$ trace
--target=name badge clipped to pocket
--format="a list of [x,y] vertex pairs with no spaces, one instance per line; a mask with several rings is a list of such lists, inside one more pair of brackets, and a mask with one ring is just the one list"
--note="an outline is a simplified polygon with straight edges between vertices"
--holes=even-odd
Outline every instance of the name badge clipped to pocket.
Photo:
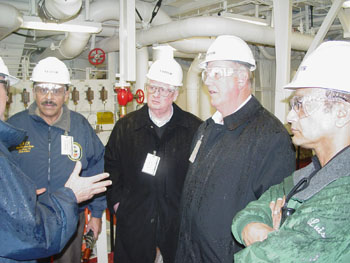
[[189,159],[190,162],[193,163],[194,163],[195,160],[197,155],[202,142],[203,136],[202,134],[200,138],[198,141],[197,141],[195,146],[193,150]]
[[73,136],[61,135],[61,154],[64,155],[73,155]]
[[156,156],[157,155],[148,153],[143,167],[142,170],[142,172],[149,174],[153,176],[155,176],[160,160],[160,157]]

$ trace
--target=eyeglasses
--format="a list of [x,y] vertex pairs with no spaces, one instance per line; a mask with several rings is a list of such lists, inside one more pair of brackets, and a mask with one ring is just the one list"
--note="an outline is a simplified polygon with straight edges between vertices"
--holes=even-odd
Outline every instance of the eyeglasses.
[[57,84],[51,83],[46,83],[42,84],[35,84],[34,86],[35,92],[43,96],[47,95],[49,92],[54,96],[61,96],[65,94],[66,86],[66,85]]
[[290,101],[291,110],[292,109],[296,112],[299,118],[304,118],[309,116],[318,110],[321,105],[320,101],[321,102],[328,100],[326,97],[322,97],[302,96],[294,96]]
[[168,97],[171,94],[175,94],[173,93],[177,90],[174,88],[169,88],[157,86],[149,84],[146,84],[147,93],[152,94],[158,91],[160,95],[164,97]]
[[0,79],[0,83],[5,85],[5,88],[8,89],[10,85],[10,84],[9,80],[6,80]]
[[0,79],[0,83],[3,84],[4,84],[6,91],[8,91],[10,87],[10,82],[7,76],[3,74],[0,73],[0,77],[2,77],[2,79]]
[[228,77],[231,76],[236,73],[240,72],[242,70],[231,68],[218,67],[215,67],[211,68],[206,68],[206,69],[202,71],[202,79],[204,83],[205,83],[208,78],[215,80],[219,80],[224,77]]

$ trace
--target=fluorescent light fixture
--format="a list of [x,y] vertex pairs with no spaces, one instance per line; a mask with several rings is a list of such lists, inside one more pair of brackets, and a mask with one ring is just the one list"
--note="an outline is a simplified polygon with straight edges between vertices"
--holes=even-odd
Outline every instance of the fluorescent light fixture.
[[342,5],[343,8],[350,8],[350,0],[348,0],[344,1],[344,3]]
[[56,31],[70,32],[91,33],[97,33],[101,31],[102,27],[101,23],[90,22],[80,21],[70,21],[62,23],[48,22],[50,23],[43,22],[39,17],[33,16],[23,16],[23,22],[20,28],[29,29],[43,30]]
[[239,21],[255,24],[257,25],[268,26],[268,22],[264,19],[262,19],[254,17],[241,15],[224,12],[222,12],[221,15],[223,17],[228,18]]

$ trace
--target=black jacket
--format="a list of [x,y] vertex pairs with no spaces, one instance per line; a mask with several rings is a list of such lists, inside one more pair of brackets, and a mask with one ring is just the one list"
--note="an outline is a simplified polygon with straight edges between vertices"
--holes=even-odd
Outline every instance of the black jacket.
[[240,249],[238,243],[234,241],[231,231],[232,220],[236,213],[245,207],[250,201],[255,200],[272,185],[281,182],[283,178],[291,174],[295,168],[295,152],[288,133],[278,119],[262,107],[254,96],[242,108],[235,113],[224,118],[224,125],[215,124],[211,118],[201,125],[195,137],[194,142],[203,135],[202,143],[194,163],[190,165],[185,182],[182,200],[182,217],[178,247],[176,258],[176,263],[198,263],[205,262],[222,263],[232,263],[234,253]]
[[[107,200],[110,210],[116,202],[120,202],[117,214],[117,249],[116,253],[122,253],[120,248],[118,252],[118,244],[123,241],[123,248],[137,245],[142,246],[141,242],[145,242],[144,246],[149,246],[153,242],[154,236],[159,235],[168,229],[172,229],[167,238],[174,243],[176,247],[179,223],[179,207],[184,180],[188,166],[192,139],[201,121],[193,115],[182,110],[173,103],[173,115],[171,119],[166,125],[165,130],[160,140],[155,131],[153,122],[150,120],[147,105],[140,109],[127,115],[116,123],[106,147],[105,156],[105,170],[110,173],[113,184],[107,193]],[[142,169],[148,153],[155,153],[160,157],[160,162],[155,176],[143,173]],[[144,257],[145,255],[138,255],[137,248],[132,248],[135,257]],[[148,262],[145,258],[131,262]],[[151,252],[155,254],[155,244]],[[127,262],[125,259],[119,262]],[[154,230],[159,229],[163,231]]]

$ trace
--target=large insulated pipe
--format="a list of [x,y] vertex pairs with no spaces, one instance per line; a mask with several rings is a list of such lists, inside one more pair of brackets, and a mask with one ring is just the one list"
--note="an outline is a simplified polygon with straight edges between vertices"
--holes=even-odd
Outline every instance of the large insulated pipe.
[[[275,42],[275,35],[274,28],[267,26],[263,26],[241,21],[220,17],[195,17],[182,20],[179,20],[166,24],[155,26],[149,29],[140,31],[137,34],[137,44],[140,46],[145,46],[153,44],[156,38],[158,43],[166,43],[192,37],[206,37],[217,36],[226,34],[235,35],[248,42],[274,46]],[[314,37],[297,33],[292,33],[292,38],[291,47],[296,50],[300,50],[304,51],[308,49]]]
[[[275,46],[275,37],[274,28],[267,26],[263,26],[241,21],[220,17],[195,17],[156,26],[145,30],[141,30],[136,33],[136,42],[138,46],[147,46],[156,43],[167,43],[178,51],[186,53],[193,53],[206,52],[213,40],[209,38],[225,34],[231,34],[239,37],[248,42],[259,44]],[[291,37],[292,41],[291,45],[293,49],[298,50],[306,51],[314,38],[309,35],[305,35],[298,33],[292,33]],[[119,50],[119,40],[118,36],[112,36],[96,44],[96,46],[106,50],[109,52]]]
[[23,22],[23,18],[21,13],[13,6],[9,4],[4,3],[0,3],[0,40],[4,39],[6,37],[10,34],[15,31],[21,26]]
[[41,6],[41,13],[44,17],[42,18],[49,20],[63,20],[61,21],[67,20],[77,15],[80,10],[82,6],[82,0],[72,0],[66,1],[68,0],[44,0],[44,1]]
[[[40,58],[47,56],[54,56],[60,59],[71,59],[79,55],[83,51],[87,44],[91,34],[86,34],[82,40],[82,36],[77,37],[74,35],[79,33],[71,33],[62,41],[61,41],[59,45],[53,49],[47,48],[41,56],[40,54]],[[120,13],[119,10],[119,0],[102,0],[93,2],[89,7],[90,13],[89,17],[91,21],[98,22],[102,22],[110,20],[119,20]],[[151,16],[154,6],[148,3],[136,1],[135,5],[145,23],[151,19]],[[168,23],[172,20],[164,11],[160,10],[154,19],[152,23],[154,25],[159,25],[163,23]],[[77,42],[76,39],[81,39],[81,41]],[[119,41],[118,44],[118,49],[114,51],[119,50]],[[140,22],[139,18],[137,17],[138,21]]]

